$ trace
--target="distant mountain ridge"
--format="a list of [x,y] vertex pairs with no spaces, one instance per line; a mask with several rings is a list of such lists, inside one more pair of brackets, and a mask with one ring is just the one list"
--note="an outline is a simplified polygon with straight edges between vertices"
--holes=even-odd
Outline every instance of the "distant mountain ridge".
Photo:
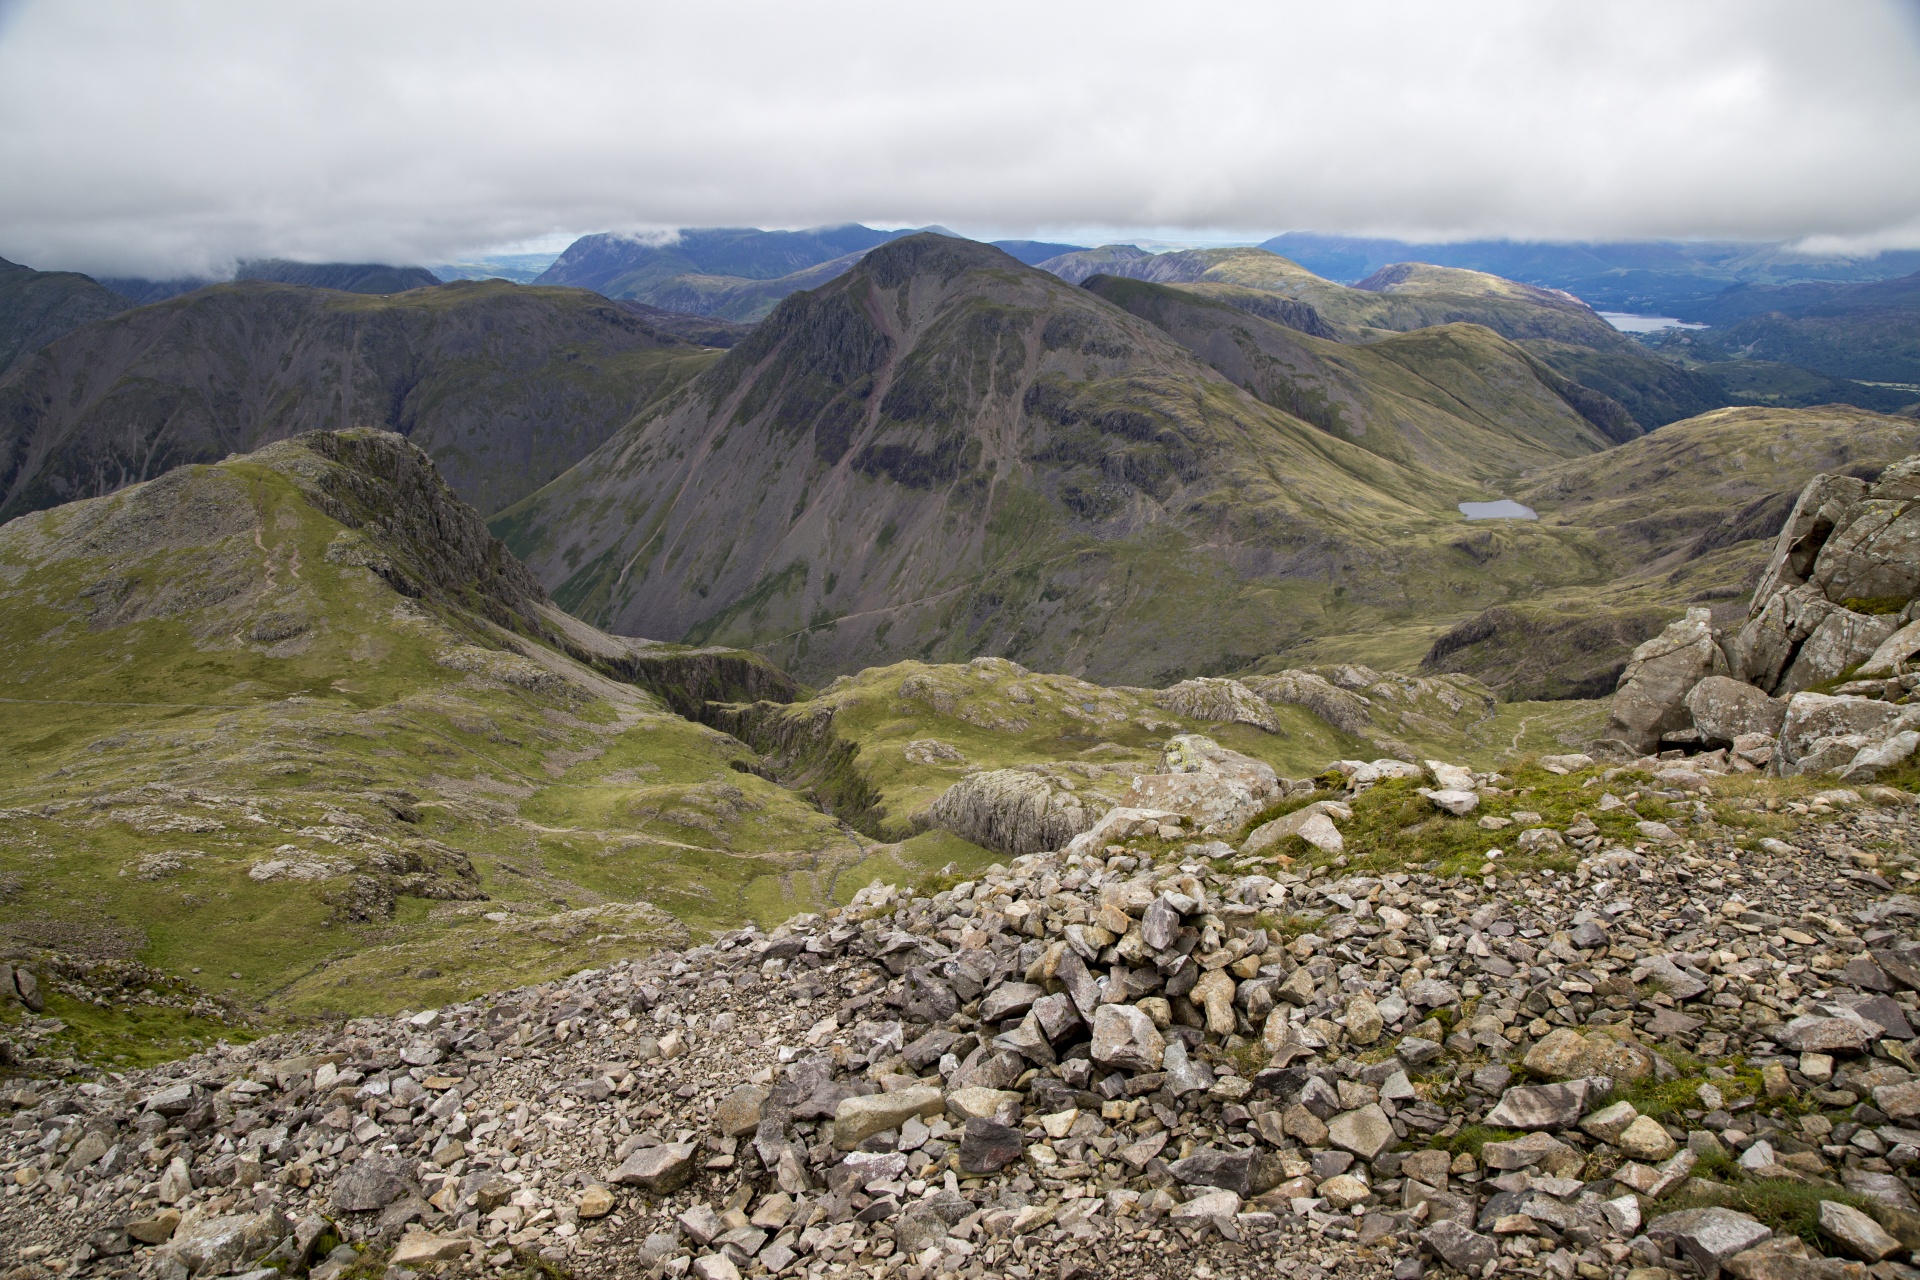
[[584,456],[661,392],[713,362],[718,353],[654,327],[625,307],[581,290],[466,281],[382,297],[251,280],[205,288],[152,306],[130,309],[70,332],[0,376],[0,519],[83,497],[99,496],[187,463],[210,462],[309,430],[366,426],[399,431],[430,454],[453,487],[485,513],[513,502]]
[[[911,656],[931,661],[986,652],[1137,682],[1205,669],[1286,644],[1333,581],[1343,602],[1453,593],[1444,539],[1460,523],[1454,504],[1529,466],[1604,450],[1611,442],[1545,380],[1563,381],[1484,329],[1405,335],[1404,366],[1389,353],[1356,353],[1362,372],[1315,365],[1311,395],[1391,372],[1402,388],[1349,396],[1344,425],[1329,430],[1255,397],[1197,356],[1172,332],[983,244],[926,234],[890,241],[827,286],[791,297],[718,363],[550,485],[491,521],[565,607],[601,626],[645,618],[655,634],[752,647],[808,679]],[[1474,366],[1486,358],[1513,384],[1494,402]],[[1446,474],[1423,461],[1471,457],[1470,475]]]
[[[578,238],[535,282],[590,288],[611,298],[631,300],[666,309],[745,323],[758,322],[789,294],[820,286],[852,269],[873,248],[908,235],[928,232],[951,235],[942,228],[878,230],[855,223],[797,231],[765,231],[754,228],[688,228],[661,238],[603,232]],[[1007,240],[993,244],[1026,265],[1073,250],[1079,246],[1027,240]]]
[[1391,239],[1289,232],[1263,242],[1259,247],[1286,257],[1329,279],[1353,283],[1392,263],[1416,261],[1485,272],[1521,282],[1568,290],[1598,307],[1634,312],[1656,312],[1694,319],[1679,308],[1740,284],[1789,284],[1801,281],[1862,282],[1905,275],[1920,269],[1920,249],[1857,255],[1819,255],[1796,250],[1788,243],[1651,241],[1633,242],[1535,242],[1504,240],[1417,243]]
[[0,379],[11,367],[68,332],[126,309],[131,304],[89,277],[74,272],[41,272],[0,258]]
[[[389,294],[441,284],[441,279],[425,267],[366,263],[305,263],[284,259],[259,259],[241,262],[227,280],[257,280],[368,294]],[[138,305],[149,305],[225,281],[199,276],[157,280],[138,277],[103,277],[102,285]]]
[[[1307,332],[1322,321],[1339,328],[1345,341],[1360,342],[1440,324],[1477,323],[1520,345],[1561,374],[1622,404],[1642,429],[1649,429],[1727,404],[1719,385],[1656,356],[1605,322],[1580,298],[1482,273],[1418,263],[1400,263],[1375,271],[1358,286],[1341,285],[1265,248],[1226,248],[1151,254],[1130,245],[1110,245],[1041,262],[1040,268],[1075,283],[1101,274],[1176,285]],[[1274,299],[1311,309],[1314,321],[1277,312]]]

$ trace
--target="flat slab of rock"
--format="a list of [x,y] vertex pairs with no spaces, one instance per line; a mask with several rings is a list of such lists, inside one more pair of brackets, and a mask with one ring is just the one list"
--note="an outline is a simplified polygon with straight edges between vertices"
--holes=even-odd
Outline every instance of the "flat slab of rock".
[[1352,1153],[1358,1158],[1370,1163],[1398,1140],[1391,1121],[1377,1103],[1368,1105],[1335,1116],[1328,1124],[1328,1141],[1335,1146]]
[[1869,1264],[1876,1263],[1900,1250],[1900,1242],[1865,1213],[1837,1201],[1823,1200],[1820,1204],[1819,1220],[1821,1231],[1840,1244],[1847,1253]]
[[1477,1273],[1498,1256],[1499,1246],[1491,1237],[1480,1234],[1452,1219],[1443,1219],[1421,1233],[1420,1238],[1448,1265],[1462,1272]]
[[1792,1051],[1827,1053],[1858,1053],[1866,1048],[1873,1037],[1864,1025],[1851,1019],[1807,1015],[1795,1018],[1770,1033],[1777,1044]]
[[688,1143],[674,1143],[639,1149],[631,1154],[614,1173],[611,1180],[622,1185],[638,1186],[651,1191],[664,1193],[676,1190],[690,1181],[695,1171],[696,1146]]
[[1487,1115],[1485,1123],[1491,1126],[1528,1130],[1564,1128],[1576,1124],[1584,1112],[1590,1086],[1585,1079],[1562,1083],[1508,1088],[1497,1106]]
[[834,1144],[840,1150],[851,1150],[873,1135],[898,1128],[914,1116],[938,1117],[945,1109],[945,1099],[938,1087],[912,1087],[895,1092],[846,1098],[836,1108],[833,1129]]
[[1705,1273],[1710,1274],[1724,1261],[1761,1243],[1772,1235],[1772,1229],[1747,1215],[1723,1207],[1706,1207],[1662,1215],[1645,1224],[1645,1233],[1653,1240],[1670,1240]]

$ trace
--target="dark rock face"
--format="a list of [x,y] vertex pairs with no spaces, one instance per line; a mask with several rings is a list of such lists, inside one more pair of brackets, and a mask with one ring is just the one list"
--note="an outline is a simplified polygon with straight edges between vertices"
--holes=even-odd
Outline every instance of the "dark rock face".
[[[292,285],[240,280],[75,327],[0,377],[0,518],[109,492],[187,463],[207,463],[311,430],[376,425],[404,434],[435,456],[452,487],[481,510],[496,511],[535,489],[598,445],[653,397],[714,357],[600,297],[569,290],[532,290],[497,282],[462,282],[375,299]],[[0,343],[4,343],[7,278],[0,274]]]
[[967,1121],[960,1141],[960,1164],[966,1172],[978,1174],[996,1172],[1019,1158],[1024,1150],[1024,1141],[1018,1129],[990,1120],[974,1118]]

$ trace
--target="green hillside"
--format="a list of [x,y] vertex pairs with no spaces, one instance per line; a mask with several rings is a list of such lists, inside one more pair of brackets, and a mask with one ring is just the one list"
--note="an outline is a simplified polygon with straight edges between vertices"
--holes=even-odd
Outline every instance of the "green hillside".
[[358,432],[301,438],[12,521],[0,530],[0,640],[10,657],[0,681],[0,936],[89,958],[134,957],[276,1013],[415,1007],[569,971],[609,953],[751,917],[772,923],[871,879],[915,874],[913,853],[874,848],[800,798],[756,775],[757,758],[737,741],[672,713],[660,695],[604,672],[715,697],[771,697],[791,683],[742,655],[689,653],[601,636],[559,613],[411,447],[392,435]]
[[[1326,335],[1363,343],[1379,336],[1371,330],[1403,331],[1454,323],[1478,323],[1517,343],[1564,376],[1604,394],[1623,405],[1645,430],[1725,404],[1719,385],[1657,356],[1616,330],[1576,297],[1477,272],[1407,262],[1384,268],[1352,287],[1331,282],[1268,250],[1243,248],[1187,251],[1152,255],[1122,245],[1049,259],[1041,267],[1075,283],[1102,274],[1184,285],[1260,316],[1266,297],[1274,295],[1312,307],[1316,317],[1334,328]],[[1267,315],[1284,323],[1313,329],[1282,317]]]

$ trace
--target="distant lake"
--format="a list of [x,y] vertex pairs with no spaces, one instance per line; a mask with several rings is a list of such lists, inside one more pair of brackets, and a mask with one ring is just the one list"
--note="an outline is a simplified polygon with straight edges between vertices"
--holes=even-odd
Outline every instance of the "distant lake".
[[1535,510],[1510,499],[1502,499],[1491,502],[1462,502],[1457,507],[1469,520],[1482,519],[1516,519],[1533,520],[1538,518]]
[[1684,322],[1672,317],[1642,315],[1627,313],[1600,311],[1599,315],[1617,330],[1632,333],[1645,333],[1675,328],[1686,329],[1701,329],[1710,327],[1704,324]]

